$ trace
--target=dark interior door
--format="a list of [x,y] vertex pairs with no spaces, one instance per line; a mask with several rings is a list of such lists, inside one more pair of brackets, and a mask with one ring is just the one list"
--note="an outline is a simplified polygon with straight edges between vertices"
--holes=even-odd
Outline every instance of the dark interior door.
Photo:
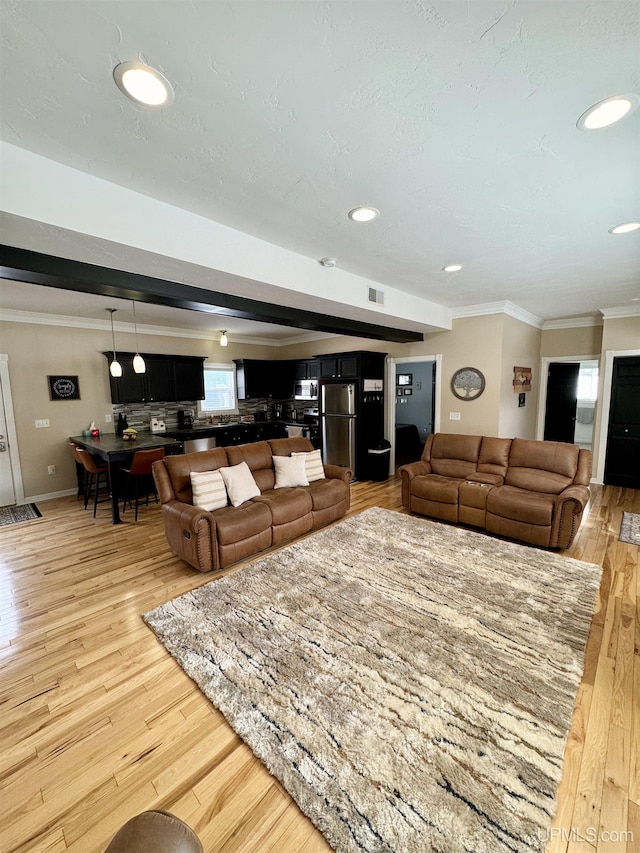
[[616,485],[640,490],[640,357],[621,357],[614,358],[608,434],[604,479],[605,484]]
[[549,363],[544,434],[545,440],[573,443],[575,436],[578,380],[580,367],[579,363]]

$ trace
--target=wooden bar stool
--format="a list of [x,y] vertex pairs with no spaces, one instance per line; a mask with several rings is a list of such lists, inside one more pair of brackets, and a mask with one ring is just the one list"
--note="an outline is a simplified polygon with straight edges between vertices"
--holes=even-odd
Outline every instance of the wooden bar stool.
[[85,471],[84,500],[84,508],[86,511],[93,489],[94,497],[94,503],[93,516],[96,517],[96,513],[98,501],[99,490],[102,476],[104,479],[104,483],[107,487],[107,492],[109,487],[108,476],[108,467],[106,463],[95,459],[89,452],[75,445],[71,448],[75,458],[83,467]]
[[[146,506],[149,502],[149,495],[152,490],[157,504],[158,497],[151,471],[152,463],[165,457],[165,448],[148,449],[135,451],[130,468],[119,467],[126,476],[123,504],[123,513],[127,505],[132,506],[130,493],[132,481],[134,485],[135,509],[135,521],[137,521],[140,494],[146,495]],[[141,482],[145,491],[141,492],[140,487]]]

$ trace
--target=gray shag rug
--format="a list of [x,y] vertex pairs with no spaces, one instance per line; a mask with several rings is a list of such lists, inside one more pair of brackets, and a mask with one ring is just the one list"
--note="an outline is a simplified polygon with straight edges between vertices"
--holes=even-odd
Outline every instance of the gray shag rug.
[[20,505],[0,507],[0,527],[31,520],[41,517],[41,513],[34,503]]
[[618,540],[631,544],[640,546],[640,514],[627,512],[623,512],[623,516]]
[[374,507],[146,613],[143,618],[172,655],[298,803],[338,853],[365,851],[372,853],[530,853],[543,850],[561,773],[566,737],[583,668],[583,656],[601,573],[600,567],[449,526]]

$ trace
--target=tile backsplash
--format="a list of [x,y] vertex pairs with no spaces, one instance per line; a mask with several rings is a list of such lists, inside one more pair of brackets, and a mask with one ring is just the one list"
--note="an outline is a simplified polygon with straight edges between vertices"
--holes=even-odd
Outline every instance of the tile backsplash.
[[[113,404],[114,424],[117,422],[118,414],[126,415],[129,426],[141,430],[146,430],[150,428],[150,422],[153,417],[164,420],[167,431],[178,429],[178,410],[189,410],[193,412],[194,424],[204,424],[208,422],[209,416],[198,412],[198,401],[181,401],[181,402]],[[238,400],[239,415],[232,415],[216,416],[216,422],[221,423],[243,419],[250,422],[256,413],[266,413],[266,420],[274,419],[273,410],[274,401],[265,399]]]

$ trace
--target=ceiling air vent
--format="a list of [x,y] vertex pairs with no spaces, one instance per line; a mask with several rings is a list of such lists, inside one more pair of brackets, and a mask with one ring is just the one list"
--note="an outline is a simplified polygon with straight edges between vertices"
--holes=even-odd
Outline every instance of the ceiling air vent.
[[375,288],[369,287],[368,292],[368,302],[384,305],[384,292],[380,290],[376,290]]

